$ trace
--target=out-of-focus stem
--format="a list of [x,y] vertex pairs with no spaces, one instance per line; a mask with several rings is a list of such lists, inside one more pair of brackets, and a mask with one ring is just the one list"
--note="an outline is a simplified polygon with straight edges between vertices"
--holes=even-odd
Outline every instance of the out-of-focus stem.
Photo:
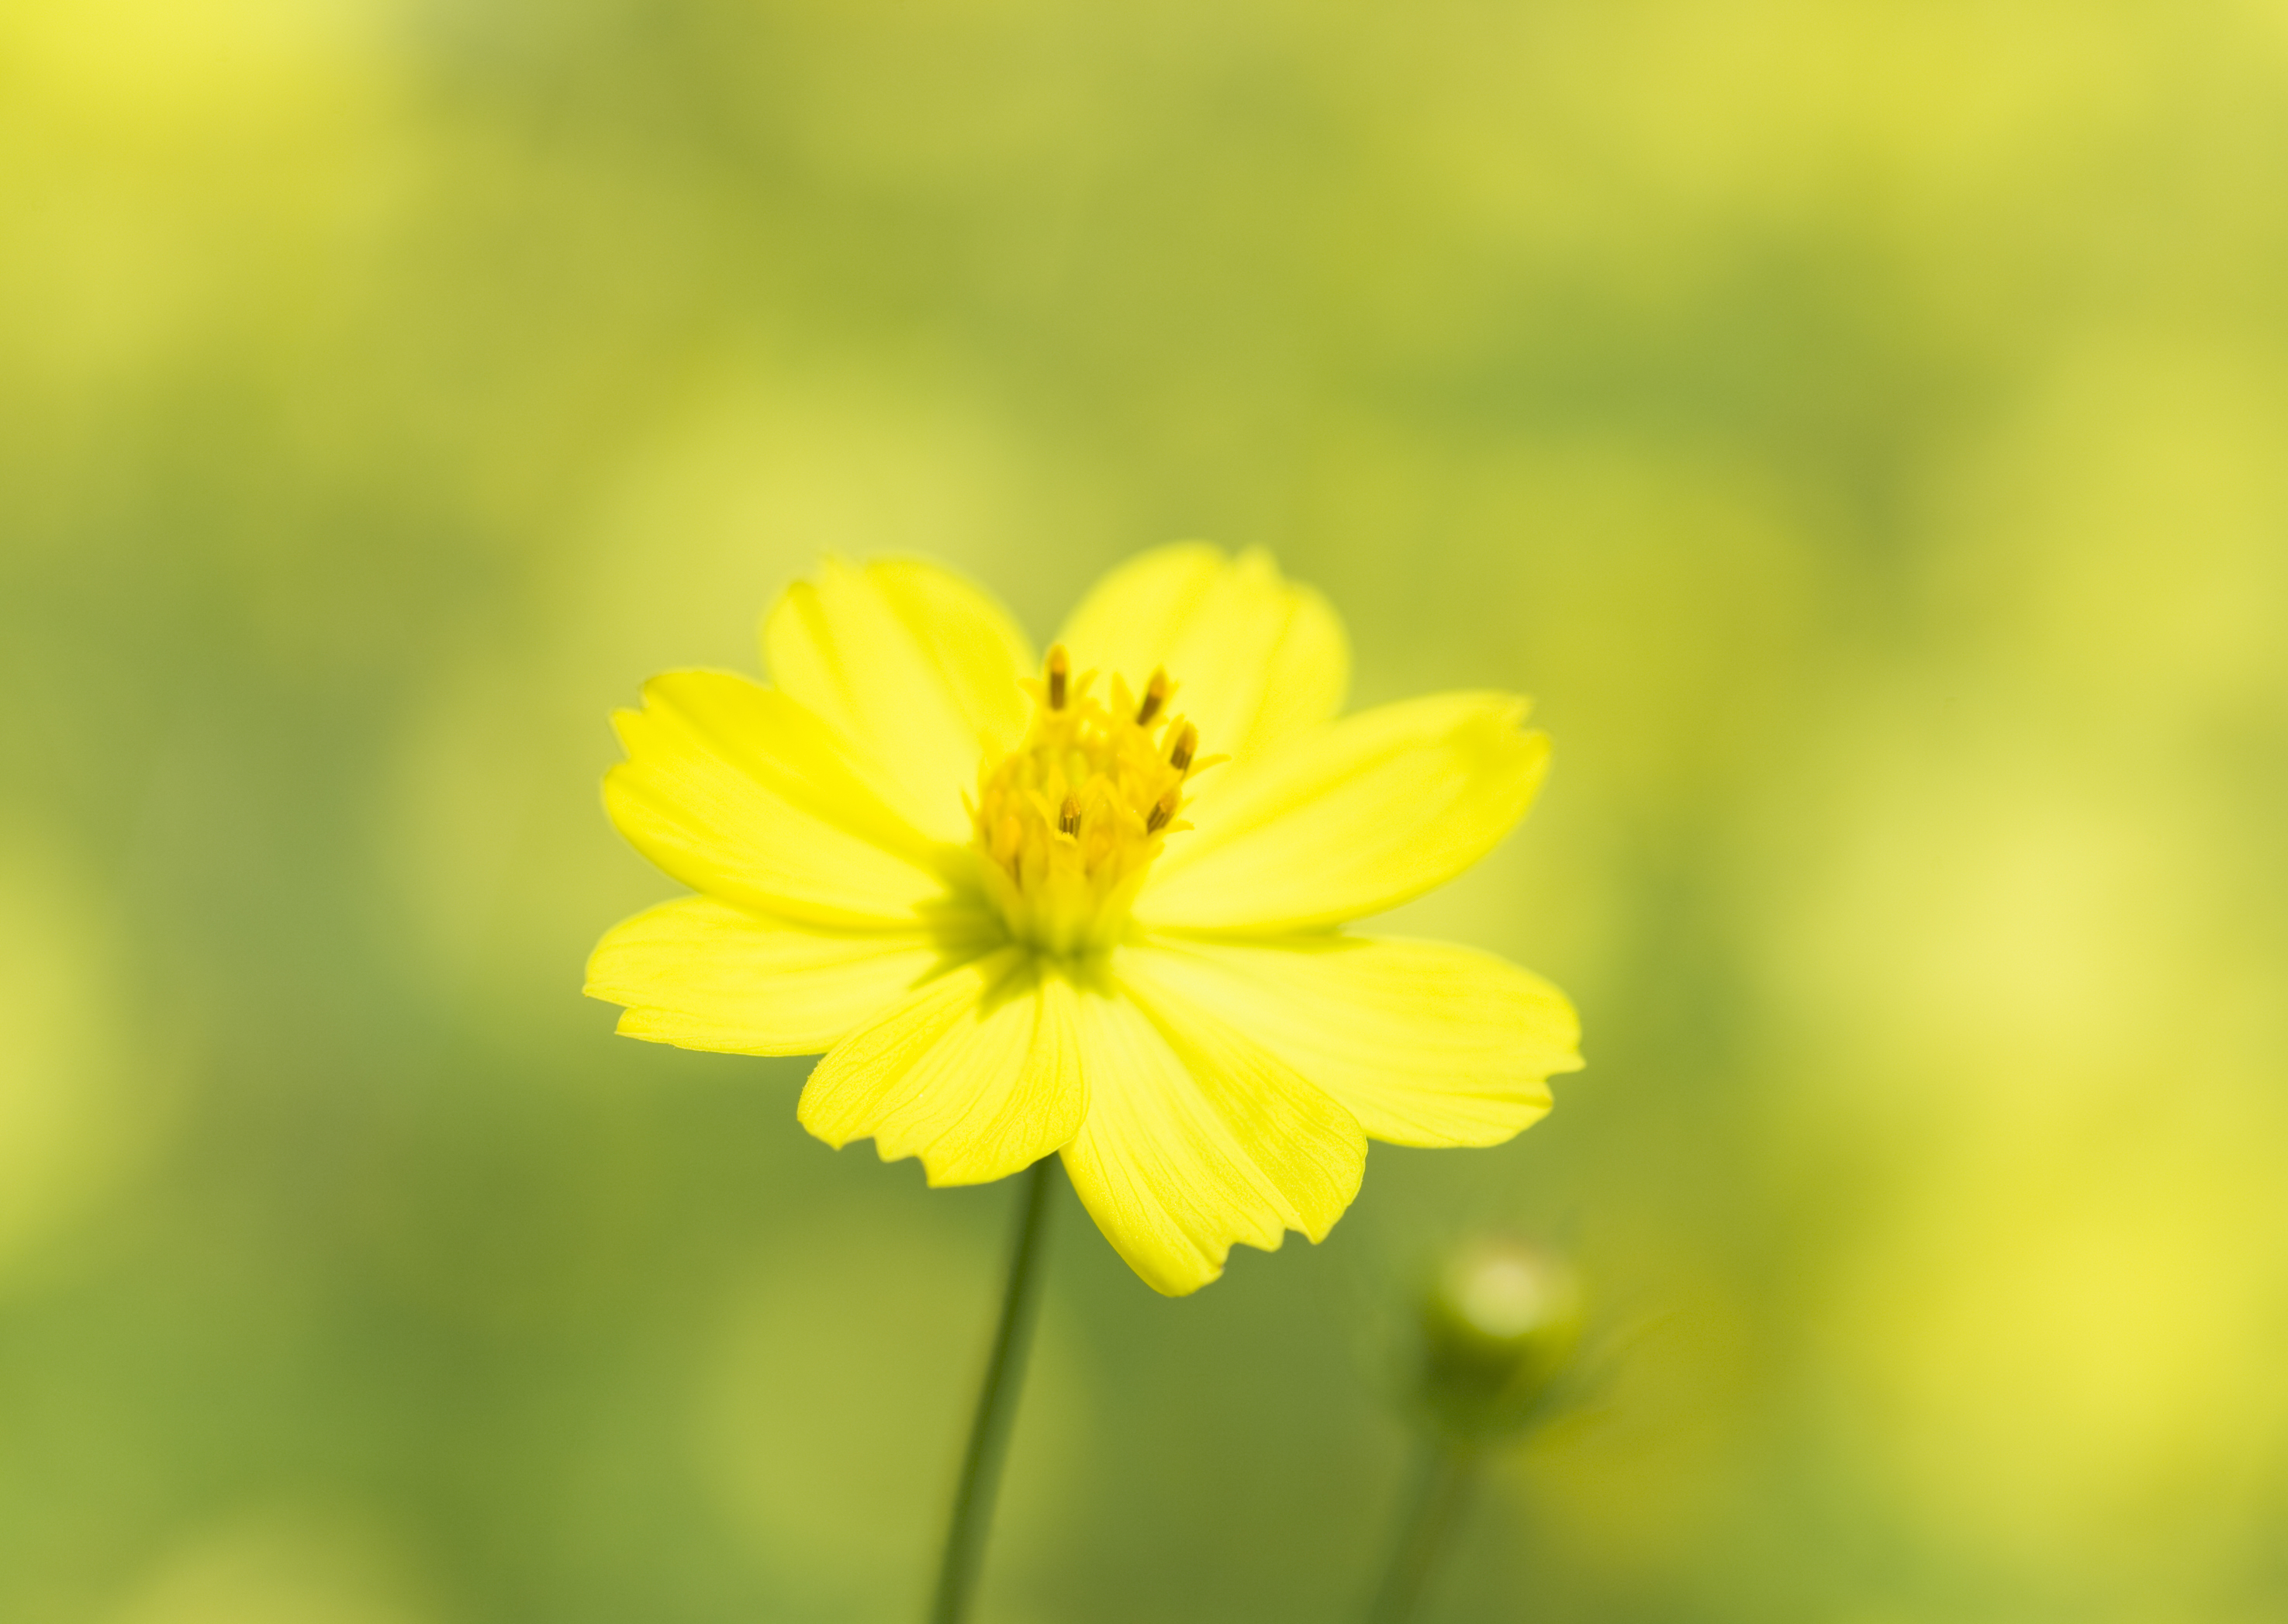
[[932,1624],[961,1624],[968,1613],[991,1522],[1000,1472],[1022,1384],[1030,1340],[1040,1299],[1048,1213],[1053,1204],[1055,1157],[1041,1159],[1025,1174],[1002,1310],[992,1352],[976,1407],[950,1518],[930,1617]]
[[1442,1438],[1427,1439],[1412,1492],[1402,1509],[1383,1580],[1367,1615],[1368,1624],[1405,1624],[1414,1617],[1427,1584],[1466,1509],[1477,1474],[1478,1460],[1475,1454]]

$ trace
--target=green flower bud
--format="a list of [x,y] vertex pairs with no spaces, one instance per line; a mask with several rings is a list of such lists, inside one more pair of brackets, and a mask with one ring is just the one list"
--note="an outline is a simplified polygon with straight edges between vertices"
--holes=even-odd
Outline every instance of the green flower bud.
[[1579,1279],[1566,1260],[1545,1250],[1513,1240],[1485,1239],[1468,1243],[1450,1256],[1438,1271],[1424,1305],[1421,1396],[1435,1424],[1453,1440],[1467,1445],[1490,1442],[1520,1430],[1531,1420],[1569,1359],[1581,1331],[1583,1306]]

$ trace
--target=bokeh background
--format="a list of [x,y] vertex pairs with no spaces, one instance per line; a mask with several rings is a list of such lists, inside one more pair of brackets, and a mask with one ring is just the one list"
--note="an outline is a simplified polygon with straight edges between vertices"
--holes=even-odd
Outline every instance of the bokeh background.
[[755,664],[757,614],[820,551],[926,552],[990,582],[1039,636],[1109,562],[1179,535],[1267,546],[1347,614],[1362,702],[1451,685],[1534,692],[1558,751],[1540,809],[1499,854],[1402,923],[1506,951],[1573,992],[1592,1057],[1545,1125],[1498,1151],[1373,1153],[1362,1200],[1323,1247],[1239,1254],[1224,1282],[1173,1303],[1139,1286],[1064,1195],[1047,1314],[982,1606],[990,1620],[1328,1620],[1362,1598],[1403,1472],[1392,1347],[1424,1259],[1477,1225],[1561,1240],[1598,1281],[1594,1398],[1498,1470],[1434,1600],[1436,1620],[2252,1620],[2288,1617],[2288,8],[2273,0],[13,0],[0,11],[0,1619],[28,1624],[671,1624],[917,1617],[989,1316],[1012,1191],[924,1192],[917,1169],[808,1141],[790,1115],[804,1064],[690,1055],[616,1039],[578,973],[603,927],[673,889],[616,842],[598,805],[609,709],[662,667]]

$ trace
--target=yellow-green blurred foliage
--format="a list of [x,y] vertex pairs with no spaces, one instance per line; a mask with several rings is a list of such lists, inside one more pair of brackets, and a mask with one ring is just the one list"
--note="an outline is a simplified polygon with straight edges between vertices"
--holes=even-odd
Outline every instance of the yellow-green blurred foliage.
[[658,667],[753,663],[755,614],[820,550],[928,551],[995,584],[1038,632],[1112,559],[1180,535],[1267,544],[1348,614],[1362,701],[1448,685],[1531,690],[1559,746],[1543,807],[1486,868],[1402,923],[1512,952],[1577,995],[1593,1058],[1545,1126],[1498,1152],[1374,1154],[1361,1202],[1324,1247],[1252,1256],[1195,1300],[1153,1298],[1065,1206],[1040,1356],[983,1605],[1002,1620],[1324,1620],[1362,1596],[1402,1454],[1386,1337],[1428,1253],[1474,1224],[1558,1236],[1585,1258],[1608,1346],[1597,1403],[1505,1465],[1439,1591],[1440,1619],[2242,1621],[2288,1612],[2288,10],[2275,0],[1188,0],[1147,7],[1010,0],[15,0],[0,9],[0,1619],[34,1624],[620,1624],[914,1616],[988,1320],[1008,1191],[925,1193],[914,1171],[804,1140],[790,1115],[801,1066],[650,1050],[575,993],[600,929],[672,888],[616,844],[596,804],[608,710]]

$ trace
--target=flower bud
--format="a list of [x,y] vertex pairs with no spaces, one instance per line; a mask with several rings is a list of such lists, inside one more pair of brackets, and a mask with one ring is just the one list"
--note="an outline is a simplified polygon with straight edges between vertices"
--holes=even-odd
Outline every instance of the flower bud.
[[1450,1256],[1440,1269],[1424,1304],[1421,1396],[1437,1426],[1458,1443],[1486,1443],[1518,1430],[1530,1421],[1569,1359],[1580,1332],[1584,1311],[1579,1279],[1564,1258],[1514,1240],[1484,1239],[1467,1243]]

